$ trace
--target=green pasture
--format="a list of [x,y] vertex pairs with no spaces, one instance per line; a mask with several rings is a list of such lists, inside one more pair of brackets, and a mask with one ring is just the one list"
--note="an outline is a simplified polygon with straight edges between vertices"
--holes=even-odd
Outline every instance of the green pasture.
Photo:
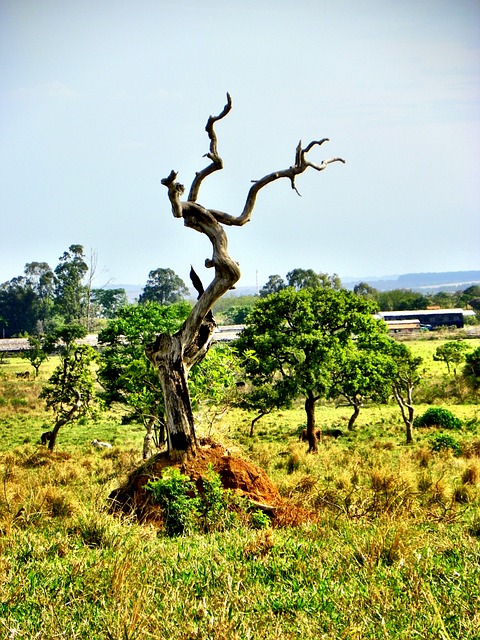
[[[41,368],[39,380],[16,378],[16,373],[30,369],[26,361],[13,357],[0,364],[0,638],[113,640],[197,640],[375,639],[406,638],[475,640],[480,626],[480,411],[476,401],[461,402],[458,397],[440,402],[462,420],[462,427],[448,434],[461,444],[461,456],[448,449],[434,452],[431,445],[437,429],[415,429],[413,445],[405,445],[404,427],[397,405],[367,405],[361,412],[354,431],[347,432],[348,407],[320,402],[316,414],[318,427],[342,429],[342,437],[324,436],[317,455],[308,454],[298,436],[306,421],[301,402],[291,410],[269,414],[256,423],[254,437],[249,437],[252,414],[231,409],[211,427],[199,420],[198,431],[224,443],[231,453],[251,460],[273,479],[291,512],[291,525],[254,531],[238,523],[232,530],[170,538],[153,525],[111,515],[106,508],[108,496],[141,461],[143,425],[121,423],[121,411],[99,414],[98,419],[62,428],[53,455],[38,443],[40,434],[51,427],[52,421],[37,395],[56,362],[53,358]],[[444,365],[431,358],[440,341],[418,340],[408,345],[425,359],[425,379],[444,389],[453,382]],[[114,448],[102,452],[90,446],[92,438],[110,441]],[[419,415],[430,405],[423,400],[414,405]],[[468,341],[474,349],[480,340]]]

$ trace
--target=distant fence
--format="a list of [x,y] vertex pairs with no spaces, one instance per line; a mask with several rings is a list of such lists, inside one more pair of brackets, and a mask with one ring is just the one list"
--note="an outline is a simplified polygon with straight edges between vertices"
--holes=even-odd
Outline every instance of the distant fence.
[[[9,353],[18,353],[26,350],[30,347],[27,338],[4,338],[0,340],[0,353],[8,354]],[[217,327],[214,334],[214,340],[221,342],[228,342],[235,339],[243,328],[243,325],[228,325]],[[98,334],[90,334],[78,342],[82,344],[88,344],[96,348],[98,344]]]

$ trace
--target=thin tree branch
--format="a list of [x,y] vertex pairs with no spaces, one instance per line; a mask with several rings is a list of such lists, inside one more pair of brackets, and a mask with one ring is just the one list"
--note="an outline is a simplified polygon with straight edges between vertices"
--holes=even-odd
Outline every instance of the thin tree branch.
[[231,96],[227,92],[227,102],[222,111],[218,116],[210,116],[207,122],[205,129],[207,131],[210,141],[210,150],[204,157],[208,158],[213,162],[209,165],[199,172],[197,172],[191,186],[187,201],[193,202],[197,201],[199,190],[202,182],[207,176],[216,171],[223,169],[223,162],[218,153],[217,144],[217,137],[214,129],[214,125],[217,121],[222,119],[230,112],[232,105]]

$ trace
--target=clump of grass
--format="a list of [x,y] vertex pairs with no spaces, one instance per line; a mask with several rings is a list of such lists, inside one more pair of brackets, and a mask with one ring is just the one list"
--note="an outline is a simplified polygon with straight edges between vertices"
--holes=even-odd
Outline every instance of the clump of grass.
[[472,464],[467,466],[462,475],[461,479],[463,484],[476,485],[479,479],[479,470],[477,464]]
[[300,466],[300,459],[299,455],[294,452],[293,452],[288,456],[286,465],[287,473],[291,474],[299,470]]

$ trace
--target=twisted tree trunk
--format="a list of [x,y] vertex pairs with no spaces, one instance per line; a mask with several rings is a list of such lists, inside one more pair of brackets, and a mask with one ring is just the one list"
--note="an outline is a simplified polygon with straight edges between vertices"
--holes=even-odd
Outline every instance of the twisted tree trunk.
[[206,235],[211,241],[213,252],[212,258],[205,261],[205,267],[214,269],[214,278],[205,291],[193,268],[190,275],[198,294],[197,302],[180,330],[173,336],[159,334],[154,342],[146,347],[146,355],[157,369],[165,399],[167,432],[170,451],[195,456],[196,442],[194,422],[187,382],[190,369],[206,355],[212,340],[215,324],[211,310],[216,301],[235,285],[241,274],[238,264],[229,256],[227,237],[222,225],[241,226],[250,221],[258,192],[266,185],[281,178],[288,178],[296,191],[295,177],[310,167],[318,171],[325,169],[331,162],[345,162],[340,158],[332,158],[317,165],[306,160],[306,155],[313,146],[323,144],[327,139],[311,142],[304,150],[300,142],[296,149],[295,164],[287,169],[272,173],[254,182],[248,193],[243,211],[237,216],[202,207],[197,200],[202,181],[210,174],[223,168],[223,162],[218,152],[214,124],[228,114],[232,107],[231,97],[227,93],[227,103],[219,116],[209,116],[206,127],[210,142],[210,148],[206,156],[212,163],[197,173],[193,181],[186,201],[179,200],[185,188],[176,181],[177,173],[173,171],[161,183],[166,186],[174,217],[184,219],[184,225]]

